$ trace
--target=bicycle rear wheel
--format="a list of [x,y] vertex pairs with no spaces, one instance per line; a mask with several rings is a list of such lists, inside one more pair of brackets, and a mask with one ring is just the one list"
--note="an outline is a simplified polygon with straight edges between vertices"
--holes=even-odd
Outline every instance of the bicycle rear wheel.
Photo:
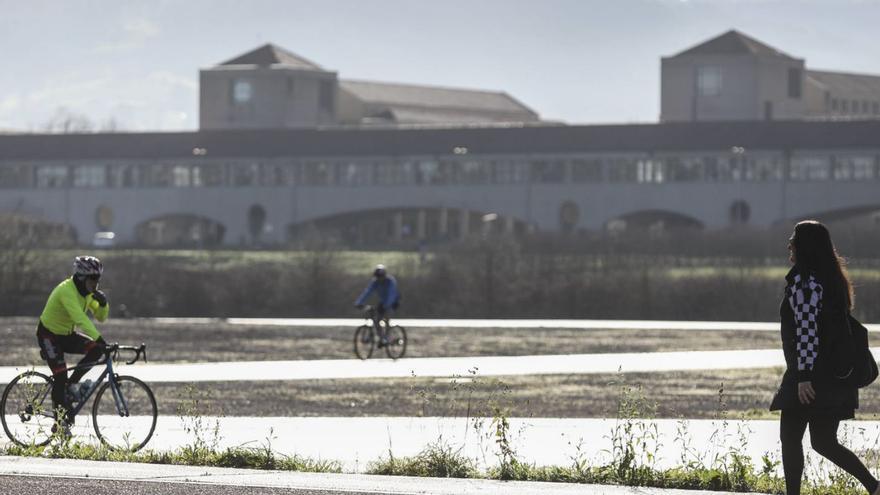
[[398,325],[394,325],[387,328],[386,333],[387,340],[388,342],[385,348],[388,357],[395,360],[403,357],[406,351],[407,341],[407,337],[405,329]]
[[157,406],[153,393],[145,383],[135,377],[127,376],[117,376],[116,381],[117,386],[115,390],[109,381],[104,383],[95,396],[92,413],[93,423],[96,434],[100,441],[110,448],[118,450],[136,451],[142,448],[150,439],[155,429],[157,418]]
[[367,325],[362,325],[356,329],[354,336],[354,349],[356,356],[362,360],[370,358],[375,347],[375,334],[373,328]]
[[0,400],[0,419],[7,437],[16,444],[23,446],[35,445],[40,446],[48,444],[52,437],[52,428],[55,423],[55,416],[51,397],[52,381],[47,375],[33,371],[28,371],[17,376],[6,387]]

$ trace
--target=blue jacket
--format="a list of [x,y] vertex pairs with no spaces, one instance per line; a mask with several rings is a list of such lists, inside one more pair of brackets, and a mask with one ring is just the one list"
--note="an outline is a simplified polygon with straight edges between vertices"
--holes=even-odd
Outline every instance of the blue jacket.
[[362,306],[373,291],[377,291],[380,302],[386,310],[391,310],[394,303],[399,303],[400,295],[397,288],[397,284],[395,278],[390,275],[385,277],[384,282],[381,282],[375,277],[358,298],[355,304]]

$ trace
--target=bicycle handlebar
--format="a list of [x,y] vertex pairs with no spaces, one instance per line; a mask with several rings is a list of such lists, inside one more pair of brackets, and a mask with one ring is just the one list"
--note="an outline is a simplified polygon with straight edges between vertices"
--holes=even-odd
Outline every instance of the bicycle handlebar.
[[147,363],[146,346],[144,342],[139,347],[119,345],[118,343],[108,344],[105,350],[106,354],[116,353],[120,350],[134,352],[136,356],[131,360],[126,362],[127,365],[131,365],[138,361],[142,356],[144,362]]

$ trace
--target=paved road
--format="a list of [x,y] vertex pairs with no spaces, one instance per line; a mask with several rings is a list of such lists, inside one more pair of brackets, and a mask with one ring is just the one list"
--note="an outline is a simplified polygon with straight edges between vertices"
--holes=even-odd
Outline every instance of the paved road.
[[372,495],[377,492],[347,492],[306,489],[295,489],[209,484],[200,483],[166,482],[147,480],[134,481],[107,479],[31,476],[10,476],[0,476],[0,490],[5,494],[28,495],[44,495],[48,493],[77,493],[93,495],[115,495],[126,494],[149,495],[362,495]]
[[[430,319],[400,318],[392,322],[411,328],[450,328],[467,329],[490,328],[515,329],[544,328],[593,330],[594,329],[649,329],[721,331],[737,330],[748,331],[779,331],[779,322],[672,321],[652,320],[593,320],[571,319]],[[365,323],[363,318],[229,318],[225,319],[207,318],[184,318],[162,317],[147,319],[158,323],[185,324],[207,324],[221,321],[234,325],[301,327],[354,327]],[[879,330],[880,325],[875,325]]]
[[[61,481],[74,484],[64,493],[88,493],[93,495],[128,494],[194,495],[199,494],[271,494],[326,495],[347,494],[396,495],[413,494],[460,495],[511,495],[515,494],[546,495],[726,495],[721,492],[691,491],[557,483],[503,482],[488,480],[472,480],[305,473],[255,471],[251,470],[63,460],[53,459],[28,459],[0,457],[0,487],[7,493],[42,495],[56,490],[28,491],[44,483],[59,483],[56,489],[62,486]],[[23,473],[40,476],[50,474],[59,478],[34,478],[20,475]]]
[[[179,364],[138,364],[132,367],[118,366],[117,373],[134,375],[147,382],[255,381],[286,380],[384,378],[468,376],[473,369],[481,376],[537,375],[548,374],[585,374],[627,372],[739,369],[785,367],[784,358],[780,349],[759,350],[695,351],[639,353],[612,353],[522,356],[492,356],[437,358],[374,359],[362,361],[356,359],[334,360],[255,361]],[[27,367],[0,367],[0,383],[7,383]]]

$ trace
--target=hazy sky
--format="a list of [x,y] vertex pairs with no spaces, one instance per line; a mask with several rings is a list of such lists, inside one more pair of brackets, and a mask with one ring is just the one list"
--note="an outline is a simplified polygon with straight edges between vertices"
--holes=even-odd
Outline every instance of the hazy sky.
[[310,0],[82,0],[78,1],[0,0],[0,129],[38,129],[62,109],[86,116],[98,124],[113,118],[126,130],[196,129],[198,122],[198,69],[211,66],[270,41],[278,44],[346,78],[504,90],[537,111],[544,118],[576,123],[656,121],[659,113],[659,57],[671,55],[734,27],[793,56],[805,58],[809,68],[880,74],[880,0]]

